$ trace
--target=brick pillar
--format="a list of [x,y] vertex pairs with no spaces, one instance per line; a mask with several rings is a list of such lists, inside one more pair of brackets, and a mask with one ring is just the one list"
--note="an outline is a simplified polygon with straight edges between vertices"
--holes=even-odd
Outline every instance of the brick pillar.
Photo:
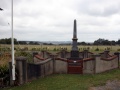
[[23,84],[27,82],[27,58],[26,57],[20,56],[21,57],[17,57],[16,60],[16,69],[18,73],[18,78],[19,84]]

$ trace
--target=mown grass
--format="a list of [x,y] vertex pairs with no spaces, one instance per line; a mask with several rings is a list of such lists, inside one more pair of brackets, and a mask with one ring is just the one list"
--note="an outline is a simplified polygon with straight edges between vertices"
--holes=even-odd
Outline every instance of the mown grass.
[[1,90],[89,90],[87,89],[93,86],[100,86],[105,84],[106,82],[106,81],[110,80],[114,80],[115,79],[120,80],[120,70],[118,69],[114,70],[112,70],[104,73],[98,74],[94,74],[90,75],[86,74],[85,75],[73,74],[56,74],[48,76],[44,78],[40,78],[31,82],[25,84],[20,86],[15,87],[11,87],[3,89]]

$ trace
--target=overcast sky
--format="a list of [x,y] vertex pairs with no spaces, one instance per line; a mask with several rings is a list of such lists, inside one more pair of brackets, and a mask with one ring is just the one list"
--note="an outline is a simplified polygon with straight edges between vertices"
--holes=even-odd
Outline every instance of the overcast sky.
[[[70,41],[72,40],[73,32],[73,22],[75,18],[77,21],[77,31],[78,41],[93,42],[93,41],[99,39],[97,38],[102,38],[112,40],[118,40],[120,35],[120,0],[14,0],[14,6],[13,4],[14,10],[14,37],[18,40],[42,41]],[[0,8],[4,8],[4,11],[0,11],[0,38],[7,38],[11,37],[11,0],[0,0]]]

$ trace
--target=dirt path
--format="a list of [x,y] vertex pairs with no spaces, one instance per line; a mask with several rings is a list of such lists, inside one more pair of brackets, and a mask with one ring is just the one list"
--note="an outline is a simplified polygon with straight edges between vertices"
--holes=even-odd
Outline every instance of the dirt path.
[[106,85],[105,86],[93,87],[92,87],[88,90],[120,90],[120,81],[116,80],[112,81],[107,81]]

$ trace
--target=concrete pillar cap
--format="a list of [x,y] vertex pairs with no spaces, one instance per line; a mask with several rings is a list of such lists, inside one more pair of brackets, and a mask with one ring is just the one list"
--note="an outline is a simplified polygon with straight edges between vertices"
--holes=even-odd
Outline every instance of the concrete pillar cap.
[[23,56],[18,56],[20,57],[16,57],[16,60],[22,60],[20,61],[27,60],[27,58]]

